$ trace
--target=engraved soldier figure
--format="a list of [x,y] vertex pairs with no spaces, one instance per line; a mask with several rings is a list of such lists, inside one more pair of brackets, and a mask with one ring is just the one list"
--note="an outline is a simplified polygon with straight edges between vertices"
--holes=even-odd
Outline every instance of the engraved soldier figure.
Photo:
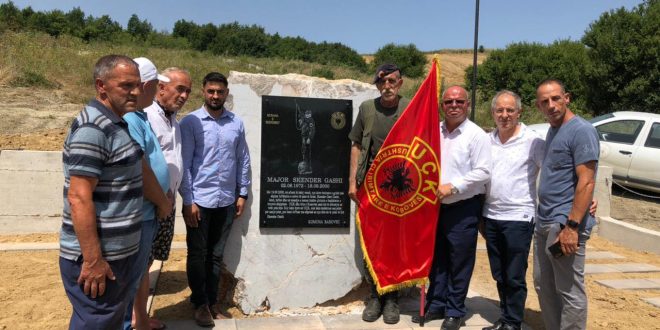
[[311,157],[311,147],[315,132],[315,124],[311,110],[307,109],[301,116],[301,110],[296,103],[296,128],[301,131],[301,147],[302,161],[298,165],[298,174],[312,174]]

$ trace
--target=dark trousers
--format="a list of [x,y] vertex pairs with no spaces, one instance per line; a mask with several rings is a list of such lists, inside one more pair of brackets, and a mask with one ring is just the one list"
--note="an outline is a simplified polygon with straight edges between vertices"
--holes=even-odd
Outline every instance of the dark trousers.
[[222,266],[223,253],[235,214],[235,204],[226,207],[214,208],[207,208],[199,207],[201,218],[197,228],[186,226],[187,235],[186,240],[188,249],[186,270],[187,272],[188,284],[192,292],[190,300],[197,307],[204,305],[214,305],[217,301],[220,273]]
[[366,260],[363,260],[365,272],[365,279],[369,286],[370,292],[370,299],[378,298],[383,302],[387,300],[394,300],[396,303],[398,300],[398,291],[389,292],[382,295],[382,296],[378,294],[376,285],[374,280],[369,272]]
[[492,277],[496,281],[500,301],[501,319],[511,325],[520,326],[523,320],[525,303],[527,295],[526,281],[525,277],[528,266],[528,258],[534,227],[534,221],[516,221],[496,220],[485,218],[485,236]]
[[59,257],[59,263],[62,280],[66,293],[73,307],[73,312],[70,320],[69,329],[121,329],[128,302],[134,298],[130,295],[134,285],[130,280],[136,260],[137,253],[126,258],[108,262],[115,276],[115,280],[106,279],[106,289],[103,295],[92,298],[84,293],[82,286],[76,282],[80,274],[83,257],[75,261]]
[[483,204],[483,195],[478,195],[471,198],[451,204],[441,206],[440,219],[438,223],[437,230],[433,264],[429,278],[430,284],[427,296],[427,311],[439,313],[444,312],[446,316],[455,317],[463,317],[466,313],[465,301],[475,262],[476,256],[477,228]]

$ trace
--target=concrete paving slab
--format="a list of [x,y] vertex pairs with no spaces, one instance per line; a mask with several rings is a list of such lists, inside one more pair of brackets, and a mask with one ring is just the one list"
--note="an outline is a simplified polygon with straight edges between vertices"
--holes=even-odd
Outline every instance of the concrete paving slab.
[[29,251],[50,250],[59,250],[59,243],[52,243],[0,243],[0,251]]
[[193,320],[168,320],[162,321],[167,325],[167,329],[176,330],[210,330],[208,329],[236,330],[238,329],[236,325],[236,320],[232,319],[227,319],[223,320],[215,320],[215,327],[211,328],[197,326]]
[[624,279],[620,280],[597,280],[596,282],[604,286],[615,289],[629,289],[633,290],[638,289],[660,289],[660,282],[653,281],[648,279]]
[[325,327],[319,316],[314,315],[310,316],[277,317],[252,318],[236,320],[237,329],[264,330],[280,330],[303,329],[307,329],[311,330],[318,329],[325,329]]
[[401,315],[401,321],[398,323],[393,325],[385,324],[381,318],[374,322],[366,322],[361,319],[361,315],[324,315],[319,317],[325,329],[362,329],[366,330],[375,329],[411,329],[411,327],[406,321],[402,322],[404,318],[410,318],[410,316],[405,315]]
[[648,264],[632,263],[622,263],[618,264],[585,264],[585,274],[611,273],[615,273],[619,272],[624,273],[652,272],[660,272],[660,268],[653,265]]
[[621,264],[608,264],[612,267],[620,271],[625,273],[638,272],[660,272],[660,268],[653,265],[648,264],[636,263],[623,263]]
[[586,253],[586,259],[588,260],[601,259],[623,259],[626,258],[622,256],[612,252],[606,251],[592,251],[594,252],[589,251],[591,252]]
[[660,297],[654,297],[650,298],[643,298],[643,300],[657,307],[660,307]]
[[[351,314],[295,316],[283,317],[272,317],[226,320],[216,320],[216,326],[212,329],[281,329],[285,330],[302,329],[419,329],[437,329],[442,325],[442,319],[426,323],[423,328],[411,321],[413,312],[402,312],[400,323],[393,325],[384,324],[382,318],[372,323],[362,321],[360,312]],[[499,318],[499,309],[494,301],[480,296],[477,292],[470,290],[466,302],[469,313],[462,329],[481,329],[485,326],[489,326]],[[171,321],[165,320],[169,329],[181,330],[186,329],[205,329],[196,326],[192,320],[182,320]],[[400,303],[419,303],[418,297],[410,296],[400,298]],[[524,323],[522,329],[527,330],[532,329]],[[414,307],[416,311],[419,307]]]

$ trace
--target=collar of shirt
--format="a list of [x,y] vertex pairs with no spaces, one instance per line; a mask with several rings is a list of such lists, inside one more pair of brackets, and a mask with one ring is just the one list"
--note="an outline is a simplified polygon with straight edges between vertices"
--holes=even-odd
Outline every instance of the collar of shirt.
[[211,120],[220,121],[221,119],[228,118],[232,118],[234,114],[229,111],[228,111],[226,107],[223,107],[223,109],[222,114],[217,118],[213,118],[215,117],[211,116],[208,110],[205,105],[202,105],[201,109],[205,110],[199,113],[199,117],[204,120]]
[[448,136],[449,135],[458,135],[464,131],[468,121],[467,117],[454,131],[450,132],[449,131],[446,125],[446,121],[443,120],[441,123],[441,129],[443,130],[443,134]]
[[107,117],[115,124],[126,124],[125,121],[114,112],[106,107],[105,105],[98,100],[96,99],[92,99],[87,105],[95,108],[100,111],[103,115]]
[[520,128],[519,132],[504,143],[502,143],[499,137],[499,131],[500,130],[496,129],[491,133],[492,142],[495,144],[502,145],[508,145],[513,144],[522,139],[526,136],[527,132],[527,128],[525,124],[523,123],[519,123]]

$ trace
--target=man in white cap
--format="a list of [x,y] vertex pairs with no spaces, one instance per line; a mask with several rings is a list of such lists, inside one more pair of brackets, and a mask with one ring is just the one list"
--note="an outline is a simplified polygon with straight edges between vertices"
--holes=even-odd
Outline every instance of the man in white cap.
[[[143,163],[143,175],[151,171],[155,175],[157,182],[144,182],[144,199],[142,211],[143,215],[141,238],[132,280],[135,288],[127,298],[133,300],[133,294],[135,298],[133,303],[128,306],[124,322],[124,329],[151,329],[146,308],[149,287],[148,276],[144,276],[148,270],[148,261],[154,238],[159,226],[157,219],[163,219],[170,215],[173,208],[172,197],[169,193],[169,177],[168,168],[158,140],[151,127],[143,110],[153,102],[159,80],[169,82],[169,78],[159,75],[155,66],[149,59],[142,57],[133,59],[138,65],[140,73],[142,92],[137,101],[137,111],[127,114],[123,118],[128,124],[129,133],[132,139],[139,144],[144,154]],[[134,315],[134,324],[130,323]]]

